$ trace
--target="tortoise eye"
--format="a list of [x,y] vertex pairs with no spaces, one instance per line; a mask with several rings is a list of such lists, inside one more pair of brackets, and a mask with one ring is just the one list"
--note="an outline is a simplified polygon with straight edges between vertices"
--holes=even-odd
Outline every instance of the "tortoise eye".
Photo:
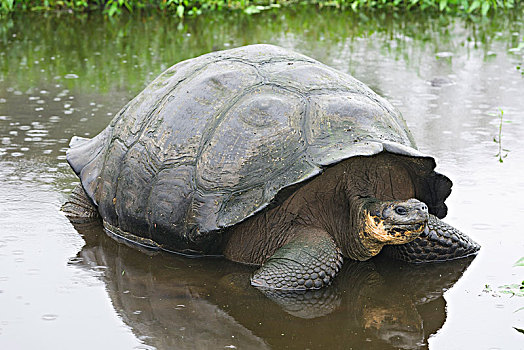
[[407,213],[407,209],[405,207],[401,206],[398,206],[395,208],[395,212],[400,215],[406,215]]

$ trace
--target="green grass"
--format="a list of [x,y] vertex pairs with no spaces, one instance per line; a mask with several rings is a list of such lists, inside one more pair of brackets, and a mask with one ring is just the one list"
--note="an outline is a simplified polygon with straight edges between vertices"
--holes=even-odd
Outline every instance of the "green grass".
[[225,10],[231,10],[242,11],[248,14],[253,14],[267,9],[295,4],[323,7],[328,6],[343,9],[351,9],[355,11],[375,9],[385,9],[393,11],[400,10],[429,10],[442,13],[486,16],[490,13],[509,10],[518,5],[519,0],[0,0],[0,14],[6,14],[14,12],[35,11],[56,11],[64,10],[80,12],[99,11],[110,17],[126,12],[132,12],[147,9],[155,9],[164,13],[181,17],[198,15],[205,12]]
[[502,148],[502,127],[504,123],[510,123],[512,122],[503,120],[504,112],[501,108],[500,111],[498,115],[494,115],[499,119],[499,123],[498,138],[496,137],[493,138],[493,141],[498,144],[498,153],[495,155],[500,163],[503,163],[504,159],[508,156],[509,150],[504,148]]

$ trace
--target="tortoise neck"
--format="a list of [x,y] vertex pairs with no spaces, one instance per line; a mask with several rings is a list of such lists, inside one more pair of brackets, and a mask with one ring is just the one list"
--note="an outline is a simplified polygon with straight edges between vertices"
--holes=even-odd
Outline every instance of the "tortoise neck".
[[351,225],[350,232],[346,233],[348,237],[345,252],[348,257],[354,260],[364,261],[378,254],[384,245],[385,244],[373,240],[369,233],[374,229],[374,223],[371,215],[378,207],[380,202],[378,199],[371,197],[366,197],[352,196],[350,199],[350,221]]

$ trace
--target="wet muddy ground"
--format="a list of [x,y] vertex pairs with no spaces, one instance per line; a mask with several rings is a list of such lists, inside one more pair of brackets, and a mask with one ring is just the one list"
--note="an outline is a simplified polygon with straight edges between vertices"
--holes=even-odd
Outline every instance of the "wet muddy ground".
[[[524,253],[523,226],[524,194],[524,78],[518,68],[524,61],[522,18],[501,17],[475,23],[449,18],[362,16],[303,8],[263,13],[256,16],[226,15],[210,16],[182,22],[173,19],[145,16],[105,21],[95,16],[17,17],[0,21],[0,347],[12,349],[54,348],[175,349],[306,349],[524,349],[524,297],[511,294],[519,289],[500,287],[524,281],[524,267],[512,266]],[[483,245],[477,258],[445,264],[414,266],[377,258],[365,263],[347,262],[335,284],[324,290],[299,296],[265,295],[247,285],[252,268],[217,259],[189,259],[167,254],[149,255],[107,237],[98,225],[74,227],[58,209],[78,181],[65,161],[65,150],[72,135],[92,137],[105,127],[115,113],[160,72],[178,61],[214,50],[261,42],[276,44],[296,50],[355,76],[391,101],[403,114],[421,151],[437,157],[438,170],[454,180],[453,191],[447,202],[449,213],[446,220]]]

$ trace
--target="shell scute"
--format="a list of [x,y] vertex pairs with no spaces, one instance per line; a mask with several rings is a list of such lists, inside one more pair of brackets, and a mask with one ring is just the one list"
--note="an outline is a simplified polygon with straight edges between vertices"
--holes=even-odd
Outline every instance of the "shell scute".
[[371,155],[381,151],[383,141],[388,141],[415,148],[415,144],[407,128],[403,126],[403,121],[400,115],[386,102],[379,103],[366,95],[349,92],[341,92],[330,94],[310,96],[310,116],[305,131],[309,146],[308,150],[312,158],[317,164],[328,165],[355,155]]

